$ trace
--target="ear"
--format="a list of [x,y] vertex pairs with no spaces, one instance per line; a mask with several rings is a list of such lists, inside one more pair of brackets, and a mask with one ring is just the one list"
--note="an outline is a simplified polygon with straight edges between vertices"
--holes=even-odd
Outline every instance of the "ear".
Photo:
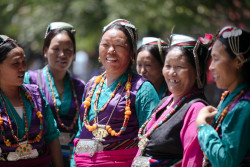
[[47,51],[48,53],[48,48],[47,47],[43,49],[45,50],[42,52],[44,52],[44,56],[47,60],[48,57],[48,55]]
[[238,70],[242,68],[244,62],[243,62],[245,58],[244,58],[243,54],[241,54],[237,56],[235,61],[237,61],[235,63],[236,67]]

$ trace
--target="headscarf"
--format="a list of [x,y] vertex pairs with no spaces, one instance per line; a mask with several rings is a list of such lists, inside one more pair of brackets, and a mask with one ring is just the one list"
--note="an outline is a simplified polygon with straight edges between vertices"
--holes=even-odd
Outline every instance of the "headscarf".
[[[171,41],[170,46],[180,46],[184,48],[193,55],[195,64],[197,79],[197,85],[199,89],[204,88],[206,80],[206,74],[205,76],[206,70],[206,68],[201,66],[202,60],[204,63],[202,64],[206,64],[207,60],[209,56],[208,46],[204,45],[199,39],[197,40],[194,38],[189,36],[178,34],[173,34],[171,37]],[[200,69],[203,68],[203,71]]]
[[137,46],[138,34],[137,30],[133,24],[128,21],[124,19],[117,19],[111,22],[107,25],[103,27],[103,34],[108,30],[112,28],[113,26],[118,25],[123,26],[128,32],[130,36],[131,41],[133,46],[132,45],[133,49],[135,55],[136,54]]
[[74,35],[76,31],[72,25],[68,23],[64,22],[53,22],[49,24],[46,31],[45,35],[45,39],[49,33],[53,30],[57,29],[64,30],[68,30]]
[[[230,26],[226,26],[220,30],[217,36],[217,38],[223,38],[229,41],[228,42],[228,43],[231,50],[242,63],[244,63],[250,61],[250,54],[246,55],[245,54],[249,52],[250,48],[250,33],[237,27]],[[244,58],[243,58],[239,55],[244,55]]]

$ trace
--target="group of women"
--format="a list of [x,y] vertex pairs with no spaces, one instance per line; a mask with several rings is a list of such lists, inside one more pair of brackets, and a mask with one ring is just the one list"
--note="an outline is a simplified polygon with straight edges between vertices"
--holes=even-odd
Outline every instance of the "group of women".
[[[90,79],[86,84],[79,79],[72,77],[68,71],[75,57],[75,30],[72,25],[62,22],[53,22],[47,28],[44,41],[43,52],[48,64],[41,69],[26,72],[25,53],[16,41],[4,35],[0,35],[0,126],[1,130],[0,143],[0,166],[35,166],[48,167],[77,166],[81,167],[96,166],[104,167],[109,166],[125,167],[174,166],[192,167],[207,166],[250,166],[250,111],[250,77],[248,73],[250,69],[250,33],[239,28],[230,26],[223,28],[215,37],[213,42],[204,38],[196,39],[187,35],[172,34],[170,44],[158,38],[152,37],[144,37],[140,46],[137,50],[138,32],[134,25],[125,19],[116,19],[104,27],[99,45],[99,61],[104,67],[103,73]],[[217,108],[208,105],[204,92],[206,81],[207,62],[211,56],[211,63],[209,67],[218,88],[226,89]],[[135,62],[138,74],[132,70]]]

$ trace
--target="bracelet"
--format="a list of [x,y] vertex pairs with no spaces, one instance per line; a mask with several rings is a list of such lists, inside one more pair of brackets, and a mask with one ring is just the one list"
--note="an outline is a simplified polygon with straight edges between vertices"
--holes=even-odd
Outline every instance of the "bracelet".
[[206,125],[207,124],[201,124],[201,125],[197,127],[197,131],[198,133],[200,129]]

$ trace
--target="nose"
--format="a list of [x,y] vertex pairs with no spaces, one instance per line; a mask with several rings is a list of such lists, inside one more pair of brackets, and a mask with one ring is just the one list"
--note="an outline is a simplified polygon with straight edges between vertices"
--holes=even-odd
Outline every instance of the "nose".
[[214,65],[212,60],[209,66],[209,70],[212,71],[214,70]]
[[176,76],[177,73],[176,72],[174,68],[172,66],[169,70],[169,75]]
[[115,49],[113,45],[110,45],[109,49],[108,50],[109,55],[110,54],[114,54],[115,53]]
[[22,63],[24,64],[20,65],[19,70],[21,72],[25,72],[26,70],[26,63]]
[[63,50],[59,51],[59,57],[65,57],[65,54]]

